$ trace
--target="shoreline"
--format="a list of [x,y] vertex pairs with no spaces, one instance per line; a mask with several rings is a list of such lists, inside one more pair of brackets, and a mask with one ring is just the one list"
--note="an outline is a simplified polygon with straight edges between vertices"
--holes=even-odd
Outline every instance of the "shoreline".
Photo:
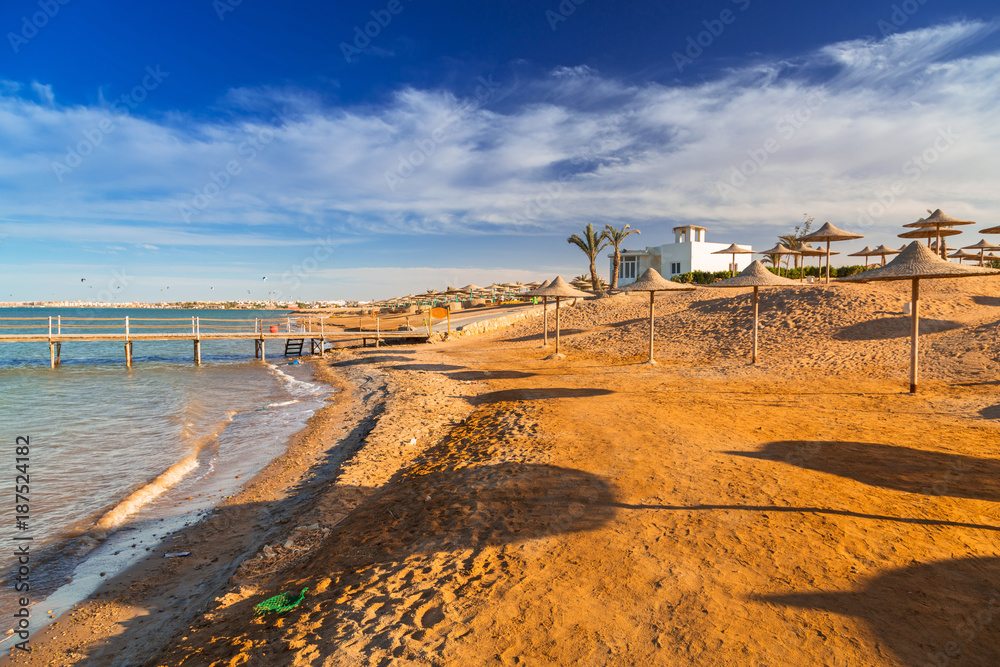
[[[502,331],[435,344],[336,351],[318,366],[346,383],[342,404],[355,407],[337,429],[313,432],[324,452],[354,436],[357,447],[344,462],[274,477],[273,493],[287,501],[263,523],[275,532],[245,545],[243,566],[222,572],[203,560],[169,564],[187,589],[165,589],[155,575],[114,599],[95,601],[73,622],[78,639],[93,638],[91,653],[70,655],[75,664],[172,666],[334,664],[464,665],[469,664],[920,664],[956,643],[956,629],[973,608],[996,621],[1000,484],[997,306],[991,283],[933,286],[928,311],[939,324],[925,335],[927,379],[917,396],[905,392],[906,331],[894,309],[899,290],[835,286],[767,296],[760,365],[746,363],[748,294],[699,293],[657,299],[658,368],[642,364],[648,332],[646,299],[600,300],[564,313],[565,361],[546,360],[538,321],[520,322]],[[995,664],[1000,645],[984,620],[958,648],[974,664]],[[270,596],[309,587],[304,605],[281,616],[254,617],[253,606]],[[235,533],[254,525],[247,495],[218,535]],[[153,635],[144,629],[150,606],[168,622]],[[51,664],[67,664],[67,653],[49,652]]]
[[[10,652],[9,641],[0,645],[0,665],[61,664],[59,660],[84,658],[86,649],[97,650],[89,659],[130,654],[129,643],[134,653],[135,638],[126,640],[125,626],[133,623],[144,638],[151,629],[141,627],[144,616],[156,621],[156,635],[169,640],[170,628],[179,628],[191,620],[186,614],[165,617],[175,598],[209,596],[211,586],[224,585],[236,568],[232,562],[258,550],[265,540],[289,522],[292,511],[286,507],[271,513],[260,504],[281,502],[289,497],[283,490],[301,484],[310,466],[321,456],[334,453],[340,442],[325,450],[317,442],[325,435],[338,428],[356,411],[351,380],[324,370],[316,360],[309,360],[315,380],[331,387],[334,393],[288,441],[283,453],[272,460],[242,487],[241,491],[218,504],[199,522],[174,533],[151,549],[147,556],[101,584],[94,594],[56,618],[31,636],[32,653]],[[263,523],[263,530],[255,537],[250,529],[239,539],[224,535],[228,526],[255,528]],[[191,550],[191,556],[163,561],[163,553]],[[195,572],[204,582],[171,582],[171,575],[194,579]],[[104,646],[94,647],[95,635],[104,635]],[[132,657],[140,663],[148,656],[140,654]],[[266,526],[266,519],[272,519],[278,525]],[[115,640],[124,640],[125,646],[115,646]],[[148,649],[148,637],[140,644]],[[94,630],[97,622],[103,630]]]

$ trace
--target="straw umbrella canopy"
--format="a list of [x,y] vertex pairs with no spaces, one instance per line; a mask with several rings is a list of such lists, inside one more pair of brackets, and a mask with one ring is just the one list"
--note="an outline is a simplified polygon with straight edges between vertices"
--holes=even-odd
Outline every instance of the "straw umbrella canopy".
[[865,246],[863,250],[857,252],[848,254],[847,256],[852,257],[865,257],[865,267],[867,270],[868,266],[869,258],[878,254],[872,250],[869,246]]
[[943,228],[949,228],[962,225],[977,224],[973,221],[963,220],[956,219],[946,215],[940,209],[936,209],[926,218],[921,218],[917,221],[903,226],[906,227],[933,227],[938,234],[937,235],[940,252],[943,259],[946,255],[946,244],[942,246],[942,237],[946,235],[940,233]]
[[762,251],[754,251],[754,254],[775,255],[778,257],[776,264],[779,276],[780,274],[780,269],[781,257],[784,255],[793,255],[800,254],[798,251],[790,249],[779,242],[773,248]]
[[983,266],[984,254],[987,250],[991,251],[1000,250],[1000,246],[988,243],[983,238],[979,242],[973,245],[963,247],[962,250],[978,250],[979,254],[977,258],[979,259],[979,265]]
[[938,239],[948,236],[954,236],[962,233],[961,230],[946,228],[937,229],[932,227],[923,227],[897,235],[899,238],[910,239],[922,239],[926,238],[928,247],[931,245],[932,240]]
[[900,250],[889,248],[883,244],[872,250],[873,255],[877,255],[881,257],[881,263],[884,267],[886,261],[885,259],[887,255],[898,254]]
[[649,344],[649,357],[647,363],[651,365],[656,365],[653,355],[654,337],[654,299],[656,291],[692,291],[698,288],[692,285],[677,283],[664,279],[655,269],[649,268],[634,282],[623,288],[624,292],[641,291],[649,291],[649,313],[650,321]]
[[907,246],[900,254],[885,266],[861,274],[841,279],[845,281],[866,282],[873,281],[912,280],[911,301],[911,356],[910,393],[917,392],[918,368],[919,291],[919,279],[966,277],[1000,274],[999,270],[955,264],[942,259],[917,240]]
[[472,284],[470,284],[460,288],[461,291],[466,292],[481,291],[485,289],[485,288]]
[[[812,256],[822,258],[828,253],[822,249],[814,248],[808,243],[802,245],[797,249],[799,253],[803,258]],[[800,273],[800,280],[804,278],[805,260],[804,258]],[[821,275],[822,260],[820,258],[818,265],[818,271]],[[830,256],[841,254],[837,251],[830,251]]]
[[547,287],[551,284],[551,280],[545,280],[536,288],[525,293],[529,296],[541,296],[543,300],[543,343],[542,347],[544,348],[548,347],[547,336],[547,296],[543,294],[537,294],[538,289]]
[[960,249],[948,255],[948,258],[955,258],[959,259],[959,263],[962,264],[964,259],[980,260],[980,266],[982,265],[982,261],[980,256],[973,253],[969,253],[964,250]]
[[753,340],[752,363],[757,363],[758,335],[758,288],[763,287],[778,287],[799,285],[795,281],[774,275],[759,260],[755,260],[743,271],[735,277],[717,282],[708,286],[714,288],[730,288],[753,287],[752,305],[753,309]]
[[568,297],[585,297],[590,295],[572,287],[563,280],[561,276],[557,276],[548,286],[532,291],[534,296],[553,297],[556,299],[556,349],[554,354],[550,355],[549,359],[561,359],[566,356],[560,353],[560,317],[559,313],[560,299]]
[[802,241],[826,242],[826,277],[825,282],[829,285],[830,273],[830,243],[837,241],[851,240],[863,238],[863,235],[851,233],[840,229],[828,222],[827,222],[816,231],[801,237]]
[[1000,226],[996,226],[981,230],[980,229],[980,233],[987,234],[1000,234]]
[[735,258],[736,254],[754,254],[753,250],[748,248],[744,248],[735,244],[731,244],[728,248],[716,251],[710,254],[732,254],[732,263],[733,269],[731,272],[734,277],[735,275]]

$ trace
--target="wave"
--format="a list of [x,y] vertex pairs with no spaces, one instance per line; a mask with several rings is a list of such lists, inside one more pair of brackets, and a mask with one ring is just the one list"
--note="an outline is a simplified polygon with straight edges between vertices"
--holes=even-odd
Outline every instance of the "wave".
[[[227,425],[233,421],[236,411],[227,411],[225,418],[212,434],[192,442],[190,453],[169,467],[151,482],[137,489],[107,512],[103,514],[88,532],[90,537],[101,539],[109,533],[123,525],[127,519],[148,505],[161,495],[176,485],[190,473],[200,466],[198,459],[200,453],[218,438]],[[192,425],[186,424],[185,431]]]
[[121,526],[130,516],[134,514],[181,481],[187,474],[199,467],[197,454],[192,454],[174,464],[152,482],[135,491],[99,519],[91,530],[91,535],[95,537],[101,537]]
[[267,366],[269,370],[285,383],[288,389],[299,395],[305,394],[310,396],[314,396],[325,391],[324,387],[318,384],[300,380],[282,370],[281,368],[272,364],[268,363]]
[[294,404],[301,402],[301,399],[295,399],[286,401],[268,404],[266,407],[267,409],[286,406]]

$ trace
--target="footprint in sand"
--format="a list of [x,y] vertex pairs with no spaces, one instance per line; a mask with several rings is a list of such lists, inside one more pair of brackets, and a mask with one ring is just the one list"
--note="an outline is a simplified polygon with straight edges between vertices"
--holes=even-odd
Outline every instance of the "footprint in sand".
[[418,610],[418,618],[420,626],[426,629],[430,629],[443,621],[445,617],[442,605],[434,605]]

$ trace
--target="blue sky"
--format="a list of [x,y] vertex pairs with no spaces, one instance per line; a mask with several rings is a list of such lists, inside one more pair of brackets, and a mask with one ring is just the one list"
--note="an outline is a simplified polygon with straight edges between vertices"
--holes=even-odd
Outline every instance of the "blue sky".
[[[251,0],[158,2],[7,1],[0,17],[0,275],[9,287],[1,299],[78,299],[109,291],[122,300],[291,297],[370,299],[459,284],[577,275],[586,271],[586,258],[564,240],[588,223],[630,225],[644,232],[629,247],[669,242],[673,225],[693,223],[709,227],[708,240],[768,247],[808,214],[867,235],[863,243],[899,245],[898,228],[938,206],[951,215],[1000,225],[995,182],[1000,160],[1000,30],[996,3],[934,1],[812,3],[752,0],[704,2],[429,2],[418,0],[282,4]],[[980,237],[969,231],[957,239],[973,243]]]

